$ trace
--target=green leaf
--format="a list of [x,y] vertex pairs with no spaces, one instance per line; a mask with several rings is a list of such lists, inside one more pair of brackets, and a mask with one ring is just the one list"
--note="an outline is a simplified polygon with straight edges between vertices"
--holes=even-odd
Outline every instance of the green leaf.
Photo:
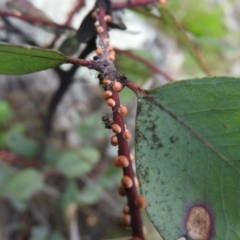
[[90,171],[93,167],[98,161],[100,156],[99,152],[96,149],[92,148],[83,148],[76,152],[72,152],[68,151],[63,152],[58,161],[58,165],[57,166],[59,170],[60,171],[64,174],[69,177],[78,177]]
[[3,190],[5,186],[9,180],[9,179],[14,173],[14,169],[10,166],[1,161],[0,162],[0,190],[1,188],[0,194],[4,193],[3,192]]
[[173,15],[170,11],[163,7],[161,7],[160,6],[159,11],[161,15],[161,19],[163,20],[165,26],[169,27],[170,30],[176,35],[178,39],[183,45],[191,54],[194,58],[198,64],[207,75],[210,75],[209,71],[207,67],[202,60],[199,54],[196,50],[192,45],[183,28],[177,21]]
[[62,203],[62,207],[64,210],[65,213],[67,208],[71,203],[76,203],[77,201],[78,194],[79,192],[78,187],[75,181],[71,180],[70,180],[67,185],[62,196],[62,200],[61,198]]
[[83,187],[85,188],[78,194],[78,201],[83,204],[83,203],[89,205],[96,204],[99,200],[101,196],[103,193],[103,188],[97,184],[90,186]]
[[7,103],[9,102],[4,101],[0,101],[0,126],[3,125],[4,125],[13,117],[13,113],[11,108],[9,104]]
[[224,20],[223,8],[222,10],[220,6],[210,6],[205,2],[201,1],[197,1],[199,2],[194,2],[194,7],[189,4],[187,5],[185,11],[189,13],[186,16],[185,13],[182,19],[181,18],[181,22],[187,29],[187,30],[194,34],[199,36],[218,37],[223,37],[224,33],[226,33],[226,29],[225,31],[224,27],[223,18]]
[[61,44],[60,48],[59,46],[59,51],[66,55],[70,56],[71,55],[72,55],[78,51],[79,45],[78,38],[77,40],[76,36],[69,35]]
[[5,145],[11,150],[18,155],[28,158],[33,158],[36,156],[38,149],[37,143],[23,135],[24,134],[19,132],[12,130],[8,132],[5,137]]
[[59,65],[67,62],[66,57],[58,51],[42,49],[29,46],[21,46],[11,45],[3,43],[0,43],[0,74],[11,75],[15,75],[26,74],[47,69],[55,67]]
[[[118,53],[115,63],[117,67],[121,73],[126,73],[128,78],[135,82],[138,81],[144,82],[146,79],[152,75],[152,70],[147,66],[140,62],[135,59],[131,58],[131,56],[128,56],[126,52],[123,51]],[[133,50],[129,53],[132,53],[138,57],[139,57],[145,60],[145,61],[152,62],[153,59],[150,53],[144,50],[139,49],[137,50]]]
[[[148,97],[139,96],[136,129],[136,164],[137,172],[141,185],[141,192],[147,198],[148,204],[147,211],[151,220],[165,240],[173,240],[184,236],[192,240],[200,239],[209,240],[240,240],[240,211],[240,194],[239,188],[240,176],[240,79],[221,77],[215,77],[175,82],[148,92]],[[206,223],[210,223],[208,228]]]
[[44,179],[42,175],[37,171],[32,169],[27,169],[29,170],[24,170],[20,171],[12,177],[10,178],[8,183],[6,184],[5,195],[10,198],[14,200],[26,200],[32,196],[35,192],[41,189],[44,185]]
[[31,233],[33,239],[44,240],[48,240],[49,238],[50,232],[49,234],[49,229],[47,227],[43,227],[39,226],[41,227],[36,227],[32,228]]

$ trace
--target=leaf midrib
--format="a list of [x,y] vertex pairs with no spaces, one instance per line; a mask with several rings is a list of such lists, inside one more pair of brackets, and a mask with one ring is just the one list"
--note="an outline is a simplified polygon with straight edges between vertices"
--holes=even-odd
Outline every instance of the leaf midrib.
[[[57,52],[51,52],[51,53],[55,54],[59,54],[59,57],[62,57],[62,59],[58,58],[51,57],[45,56],[41,56],[28,54],[20,53],[16,53],[9,51],[3,50],[5,51],[0,50],[0,56],[1,54],[1,53],[5,53],[14,55],[19,56],[26,56],[30,58],[40,58],[53,61],[62,61],[64,63],[66,60],[62,54]],[[46,52],[49,53],[50,53],[50,52]]]

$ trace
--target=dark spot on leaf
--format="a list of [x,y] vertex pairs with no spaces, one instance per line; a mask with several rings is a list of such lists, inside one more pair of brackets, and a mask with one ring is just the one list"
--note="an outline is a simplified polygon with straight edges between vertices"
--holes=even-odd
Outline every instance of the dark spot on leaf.
[[176,136],[172,135],[169,139],[170,142],[173,143],[174,143],[180,139]]
[[226,129],[228,129],[227,125],[223,124],[223,127]]

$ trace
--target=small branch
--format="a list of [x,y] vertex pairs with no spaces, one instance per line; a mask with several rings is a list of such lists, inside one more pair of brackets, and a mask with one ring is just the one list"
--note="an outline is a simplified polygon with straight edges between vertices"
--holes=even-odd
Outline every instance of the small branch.
[[70,57],[66,57],[68,63],[71,63],[78,66],[82,66],[86,67],[90,69],[93,69],[98,70],[96,69],[97,67],[98,66],[93,67],[94,65],[94,61],[90,60],[79,59],[77,58]]
[[146,66],[150,69],[155,73],[162,75],[168,82],[173,82],[174,80],[166,73],[157,67],[153,64],[152,64],[148,61],[144,59],[130,51],[126,50],[115,49],[116,52],[119,53],[123,54],[130,57],[131,58],[136,60],[140,62]]
[[18,156],[11,152],[5,151],[6,150],[1,150],[0,153],[0,161],[7,162],[5,163],[12,164],[18,164],[25,167],[37,168],[41,165],[38,162],[24,158]]
[[125,2],[113,2],[112,5],[112,9],[117,9],[128,8],[141,6],[145,6],[149,4],[154,4],[158,2],[158,0],[129,0],[131,1],[126,0]]
[[[116,133],[117,144],[119,147],[118,154],[118,158],[121,158],[125,160],[125,164],[121,166],[123,170],[122,187],[123,187],[127,197],[129,212],[129,214],[125,215],[127,218],[126,225],[130,225],[132,229],[132,236],[143,240],[145,239],[143,231],[143,226],[140,209],[136,204],[136,200],[138,197],[136,185],[135,180],[135,176],[132,165],[129,146],[127,141],[126,134],[130,136],[126,126],[124,122],[123,115],[120,110],[121,106],[118,93],[121,91],[123,85],[121,84],[120,77],[112,61],[114,61],[115,57],[115,53],[109,43],[107,21],[110,21],[110,16],[106,15],[106,11],[110,9],[105,9],[107,5],[111,1],[104,0],[106,1],[98,0],[96,7],[97,17],[96,27],[98,34],[98,43],[99,47],[97,50],[98,57],[96,61],[93,61],[93,68],[101,72],[104,76],[103,83],[105,87],[106,93],[109,92],[110,96],[106,98],[107,103],[112,109],[113,118],[112,131]],[[114,124],[117,129],[114,130]]]
[[[79,10],[84,6],[85,2],[85,0],[79,0],[77,4],[76,4],[72,10],[68,15],[67,20],[65,22],[64,26],[68,26],[68,28],[75,14],[78,13]],[[54,45],[57,40],[58,40],[60,36],[59,32],[58,34],[56,34],[54,38],[52,40],[46,47],[47,48],[53,48]]]
[[137,95],[139,94],[145,97],[148,96],[147,92],[139,87],[139,86],[128,80],[126,80],[126,87],[127,87],[133,91]]
[[0,11],[0,16],[5,17],[10,17],[17,18],[24,21],[31,23],[33,23],[45,25],[62,29],[67,29],[75,31],[77,31],[73,28],[68,26],[55,23],[51,21],[39,18],[32,17],[28,16],[21,15],[14,13],[2,11]]
[[79,0],[77,4],[76,4],[72,10],[68,15],[68,17],[64,25],[66,26],[70,26],[69,25],[71,22],[75,14],[78,13],[79,10],[85,5],[85,1],[83,0]]

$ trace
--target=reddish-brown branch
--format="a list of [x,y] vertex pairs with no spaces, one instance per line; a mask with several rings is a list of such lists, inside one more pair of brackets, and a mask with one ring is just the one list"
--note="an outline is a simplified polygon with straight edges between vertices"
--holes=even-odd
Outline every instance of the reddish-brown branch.
[[[128,143],[126,139],[124,139],[123,134],[126,130],[123,117],[118,110],[120,106],[120,102],[118,92],[112,90],[112,94],[111,99],[114,103],[112,108],[113,116],[113,122],[121,128],[120,132],[116,134],[119,146],[119,150],[118,154],[127,158],[128,162],[128,166],[123,167],[123,175],[131,179],[132,183],[133,183],[131,187],[125,189],[129,208],[130,210],[129,215],[130,213],[131,219],[130,224],[132,228],[132,236],[137,237],[142,240],[145,239],[143,231],[143,226],[140,209],[135,205],[135,201],[138,195],[135,183],[135,175],[133,170],[132,163],[130,157],[130,151]],[[111,51],[109,51],[109,44],[106,40],[108,37],[105,9],[101,6],[100,1],[97,5],[98,20],[102,29],[101,31],[98,31],[98,37],[99,35],[98,44],[102,49],[102,53],[98,55],[101,57],[99,62],[103,62],[101,71],[104,75],[106,79],[110,80],[111,84],[109,85],[116,83],[118,75],[114,65],[109,59],[109,55]]]
[[75,29],[71,27],[64,25],[58,24],[48,20],[44,19],[38,18],[27,16],[21,15],[14,13],[2,11],[0,11],[0,16],[5,17],[11,17],[20,19],[27,22],[33,23],[46,25],[58,28],[73,30],[75,31]]
[[87,68],[92,69],[94,64],[94,61],[81,59],[70,57],[66,57],[67,63],[70,63],[75,65],[87,67]]
[[162,75],[168,82],[173,82],[174,80],[166,73],[157,67],[153,64],[152,64],[148,61],[144,59],[130,51],[126,50],[115,49],[116,52],[119,53],[123,54],[130,57],[131,58],[136,60],[140,62],[146,66],[150,69],[155,73]]
[[147,92],[139,87],[139,86],[130,81],[126,81],[126,87],[127,87],[137,94],[137,95],[139,94],[145,97],[146,95],[147,97]]
[[[75,14],[84,6],[85,2],[84,0],[79,0],[78,2],[71,11],[72,12],[69,12],[67,19],[65,22],[64,26],[69,26]],[[52,40],[46,47],[47,48],[53,48],[56,41],[59,39],[60,35],[61,34],[56,34],[56,35]]]
[[11,152],[3,150],[1,150],[0,153],[0,160],[9,164],[17,164],[26,167],[32,167],[37,168],[41,165],[35,161],[28,159],[20,157]]
[[134,176],[135,177],[131,162],[130,155],[130,151],[128,143],[123,137],[123,132],[125,132],[125,126],[124,122],[123,117],[119,114],[118,109],[120,106],[119,96],[118,93],[113,91],[112,99],[115,101],[115,105],[112,109],[113,113],[113,119],[114,123],[117,123],[121,128],[121,133],[117,134],[118,143],[119,147],[119,155],[122,155],[128,158],[129,163],[128,167],[123,168],[123,172],[124,176],[127,176],[131,178],[133,182],[133,186],[131,188],[127,188],[126,190],[126,194],[130,211],[131,221],[132,232],[132,236],[137,237],[138,237],[142,240],[144,240],[143,225],[140,210],[136,207],[135,203],[134,203],[137,196],[138,196],[135,184]]
[[112,3],[112,8],[114,9],[129,8],[133,7],[142,6],[150,4],[154,4],[158,2],[158,0],[129,0],[131,1],[126,0],[125,2],[116,2]]
[[78,13],[79,10],[85,5],[85,1],[83,0],[79,0],[72,10],[68,15],[68,17],[65,23],[66,27],[67,25],[68,27],[71,22],[75,14]]

